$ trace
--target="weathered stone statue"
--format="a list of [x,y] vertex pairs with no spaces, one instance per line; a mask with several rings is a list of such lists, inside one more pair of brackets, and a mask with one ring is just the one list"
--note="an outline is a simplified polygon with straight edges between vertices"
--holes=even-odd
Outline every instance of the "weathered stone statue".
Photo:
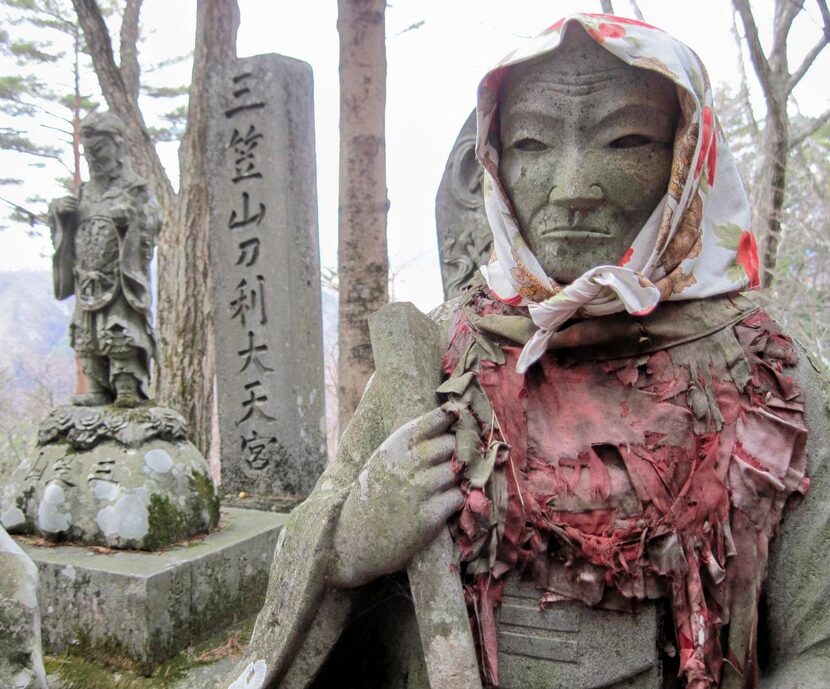
[[146,183],[133,173],[125,147],[123,122],[112,112],[95,112],[81,122],[82,141],[91,176],[78,197],[55,199],[50,208],[54,246],[54,283],[56,298],[76,297],[68,334],[89,381],[89,391],[75,396],[72,404],[55,408],[39,426],[37,456],[21,464],[10,485],[0,487],[0,523],[11,533],[36,533],[50,539],[121,548],[154,549],[215,528],[218,518],[218,499],[204,458],[187,439],[186,423],[177,411],[155,405],[149,398],[150,364],[156,349],[150,318],[151,295],[149,271],[160,215]]
[[[557,23],[503,60],[479,85],[476,155],[485,170],[483,190],[496,256],[460,297],[432,314],[442,333],[434,342],[426,324],[411,329],[421,350],[396,371],[380,365],[332,461],[308,500],[292,512],[276,550],[267,601],[244,659],[221,689],[362,687],[551,689],[819,689],[830,676],[830,574],[826,562],[830,504],[828,413],[822,382],[802,350],[742,291],[757,285],[757,256],[746,196],[717,121],[707,74],[694,52],[652,26],[604,15],[577,15]],[[441,367],[440,406],[401,426],[399,400]],[[459,576],[471,623],[454,621],[453,607],[423,604],[440,598],[448,578]],[[423,559],[447,524],[454,538],[455,560]],[[393,334],[376,327],[372,343],[383,352]]]
[[0,674],[5,686],[11,689],[47,689],[46,677],[42,659],[40,618],[37,597],[38,569],[31,560],[0,526]]
[[450,153],[436,197],[435,215],[441,272],[445,301],[459,296],[462,289],[477,272],[479,266],[487,262],[492,252],[492,237],[484,210],[484,198],[482,193],[483,171],[475,157],[476,123],[475,110],[464,123]]
[[135,176],[131,168],[125,145],[125,125],[112,112],[93,112],[81,123],[81,135],[91,180],[83,185],[79,197],[69,196],[55,200],[51,205],[49,214],[55,252],[53,262],[55,296],[60,300],[74,295],[75,303],[70,329],[70,343],[80,358],[89,383],[89,392],[74,397],[75,404],[88,406],[108,404],[114,401],[115,406],[131,407],[149,396],[150,362],[156,349],[150,319],[150,262],[159,225],[158,209],[148,190],[147,183]]

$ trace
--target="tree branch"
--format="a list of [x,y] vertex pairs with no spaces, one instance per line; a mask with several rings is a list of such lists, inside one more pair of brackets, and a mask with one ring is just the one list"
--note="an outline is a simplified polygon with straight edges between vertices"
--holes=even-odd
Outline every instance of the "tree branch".
[[601,8],[604,14],[614,15],[615,13],[613,7],[612,0],[600,0]]
[[743,47],[743,43],[738,30],[735,11],[732,12],[732,31],[738,53],[740,79],[739,96],[747,115],[754,140],[758,140],[760,132],[749,95],[748,80],[744,58]]
[[804,0],[780,0],[776,1],[773,37],[773,41],[770,56],[782,54],[786,59],[786,45],[788,36],[793,22],[799,12],[803,10]]
[[822,18],[825,37],[830,38],[830,10],[828,7],[826,0],[817,0],[817,2]]
[[121,73],[115,62],[110,36],[105,21],[95,0],[72,0],[73,4],[86,39],[87,45],[100,86],[110,109],[124,120],[127,128],[127,142],[135,169],[141,175],[147,178],[160,204],[164,207],[171,204],[174,196],[172,186],[161,164],[135,99],[130,96]]
[[749,49],[750,57],[768,102],[774,95],[769,63],[763,51],[757,29],[748,0],[733,0],[733,6],[740,16],[744,28],[746,41]]
[[126,0],[120,32],[120,69],[127,91],[137,103],[138,99],[140,82],[140,67],[138,59],[138,44],[140,28],[139,21],[143,0]]
[[820,53],[830,42],[830,11],[825,0],[816,0],[822,16],[823,24],[823,35],[807,54],[801,64],[789,78],[787,82],[787,94],[791,92],[804,76]]
[[41,224],[47,224],[43,216],[28,209],[12,201],[2,197],[0,197],[0,201],[8,205],[19,213],[28,217],[29,218],[30,226],[40,223]]
[[818,56],[830,41],[825,34],[813,47],[806,56],[798,68],[788,79],[786,89],[789,95],[804,76]]
[[630,4],[634,13],[636,18],[640,21],[646,21],[643,14],[639,7],[637,0],[630,0]]
[[812,119],[809,124],[805,126],[791,137],[789,143],[789,149],[792,150],[796,149],[830,120],[830,109],[820,115]]

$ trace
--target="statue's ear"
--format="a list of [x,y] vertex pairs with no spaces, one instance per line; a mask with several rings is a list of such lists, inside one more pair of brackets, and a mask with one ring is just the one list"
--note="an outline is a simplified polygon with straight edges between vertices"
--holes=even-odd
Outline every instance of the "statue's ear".
[[462,206],[471,210],[477,210],[484,205],[482,190],[483,169],[475,158],[475,146],[476,136],[473,122],[473,132],[463,134],[458,139],[451,153],[449,162],[450,190],[456,201]]

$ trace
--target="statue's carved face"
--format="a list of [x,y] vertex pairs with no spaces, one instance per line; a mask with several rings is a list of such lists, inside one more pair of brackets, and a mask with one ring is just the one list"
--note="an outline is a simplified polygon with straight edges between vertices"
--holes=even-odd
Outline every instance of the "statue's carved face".
[[85,158],[87,162],[91,176],[98,178],[108,178],[116,175],[120,167],[120,155],[119,148],[113,137],[106,133],[92,132],[83,134],[82,140]]
[[595,265],[617,264],[667,190],[679,107],[674,84],[658,74],[627,65],[590,39],[581,27],[571,25],[554,53],[511,68],[500,102],[502,152],[499,171],[528,244],[547,273],[556,280],[567,284]]

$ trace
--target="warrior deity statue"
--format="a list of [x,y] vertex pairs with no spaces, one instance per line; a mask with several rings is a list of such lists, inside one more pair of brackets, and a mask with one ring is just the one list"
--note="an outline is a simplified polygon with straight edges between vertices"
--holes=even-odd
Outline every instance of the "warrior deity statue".
[[113,404],[130,408],[149,396],[150,363],[155,353],[155,342],[151,322],[150,264],[159,223],[159,212],[145,181],[135,175],[131,168],[125,142],[125,124],[112,112],[93,112],[81,122],[81,136],[91,179],[82,185],[79,195],[63,197],[52,202],[49,215],[55,252],[53,260],[54,289],[57,299],[76,297],[70,327],[70,343],[77,353],[89,382],[89,391],[74,397],[74,404],[85,406]]

